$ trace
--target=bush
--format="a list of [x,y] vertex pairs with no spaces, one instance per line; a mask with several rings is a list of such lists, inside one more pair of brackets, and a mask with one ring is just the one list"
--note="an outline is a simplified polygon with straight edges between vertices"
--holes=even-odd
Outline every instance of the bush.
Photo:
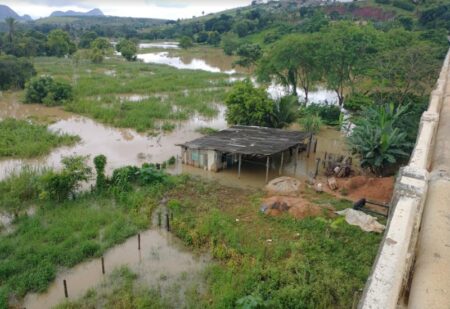
[[307,114],[300,119],[300,124],[306,132],[313,133],[315,133],[319,132],[323,124],[321,117],[317,114]]
[[26,83],[32,76],[37,75],[33,65],[29,60],[18,58],[11,56],[0,56],[0,90],[5,90],[13,88],[19,89],[24,87]]
[[48,76],[45,76],[33,79],[27,84],[26,88],[25,99],[25,103],[42,103],[48,106],[52,106],[59,105],[65,102],[73,99],[73,94],[72,87],[68,84],[56,81],[52,77]]
[[351,111],[360,111],[363,107],[367,107],[372,105],[374,104],[374,100],[367,96],[359,93],[354,93],[345,100],[344,104],[344,108]]
[[107,182],[106,184],[105,168],[107,161],[107,157],[103,155],[99,155],[94,158],[94,163],[96,171],[97,176],[96,179],[96,190],[101,191],[106,188]]
[[413,4],[406,1],[400,0],[394,0],[393,2],[393,6],[399,8],[403,9],[407,11],[413,11],[415,10],[415,6]]
[[339,123],[340,116],[341,112],[339,106],[334,105],[322,104],[311,104],[301,110],[301,115],[305,116],[310,115],[318,115],[326,125],[338,125]]
[[137,58],[136,53],[137,55],[137,44],[134,42],[130,40],[121,40],[116,46],[116,50],[121,53],[123,57],[129,61],[135,61]]
[[71,157],[64,157],[62,160],[63,168],[59,173],[51,170],[44,174],[41,179],[42,192],[41,193],[41,198],[61,202],[74,197],[76,192],[80,187],[82,182],[88,181],[91,175],[91,169],[86,164],[86,158],[81,156],[75,156]]
[[193,43],[191,38],[187,36],[183,36],[179,41],[179,46],[184,49],[187,49],[193,47]]

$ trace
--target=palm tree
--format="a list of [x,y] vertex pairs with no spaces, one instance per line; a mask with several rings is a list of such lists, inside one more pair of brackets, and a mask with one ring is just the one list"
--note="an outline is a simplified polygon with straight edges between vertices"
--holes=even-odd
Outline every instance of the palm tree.
[[13,17],[9,17],[5,19],[6,25],[7,23],[8,30],[8,34],[9,42],[12,43],[15,30],[16,24],[17,26],[17,22]]

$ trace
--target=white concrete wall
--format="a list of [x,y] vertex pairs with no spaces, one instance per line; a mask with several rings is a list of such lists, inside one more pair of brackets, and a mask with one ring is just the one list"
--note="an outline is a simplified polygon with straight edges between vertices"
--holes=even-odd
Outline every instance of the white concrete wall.
[[363,295],[359,304],[359,308],[384,309],[397,308],[408,281],[416,250],[419,229],[422,217],[423,209],[428,190],[429,172],[442,105],[450,93],[445,90],[446,86],[450,81],[449,70],[450,50],[446,57],[435,88],[430,97],[429,109],[423,114],[415,147],[408,165],[402,169],[396,184],[392,201],[392,207],[386,231],[370,276],[366,284]]

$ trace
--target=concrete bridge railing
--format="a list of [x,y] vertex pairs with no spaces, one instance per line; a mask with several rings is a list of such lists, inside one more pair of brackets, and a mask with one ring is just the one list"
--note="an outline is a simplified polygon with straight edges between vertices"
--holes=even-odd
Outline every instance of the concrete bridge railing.
[[418,137],[409,164],[401,169],[395,187],[391,205],[392,205],[386,231],[370,276],[367,282],[358,307],[362,309],[375,308],[385,309],[396,308],[401,302],[402,297],[408,284],[409,277],[414,260],[422,214],[428,191],[429,174],[431,162],[442,105],[446,96],[445,91],[446,84],[450,81],[449,72],[450,50],[446,57],[435,88],[431,93],[428,110],[422,115]]

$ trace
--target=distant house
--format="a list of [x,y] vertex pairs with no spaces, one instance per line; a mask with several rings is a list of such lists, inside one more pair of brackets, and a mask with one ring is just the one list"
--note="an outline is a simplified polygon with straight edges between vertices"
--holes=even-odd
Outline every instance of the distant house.
[[268,176],[270,161],[275,155],[281,155],[280,169],[281,171],[284,161],[293,156],[297,157],[298,152],[305,149],[310,137],[310,133],[295,131],[289,131],[278,129],[250,126],[235,126],[204,137],[179,145],[182,149],[181,158],[183,164],[191,165],[197,167],[216,172],[234,165],[238,163],[238,173],[240,177],[242,160],[260,160],[262,159],[266,161],[266,180],[268,180]]

